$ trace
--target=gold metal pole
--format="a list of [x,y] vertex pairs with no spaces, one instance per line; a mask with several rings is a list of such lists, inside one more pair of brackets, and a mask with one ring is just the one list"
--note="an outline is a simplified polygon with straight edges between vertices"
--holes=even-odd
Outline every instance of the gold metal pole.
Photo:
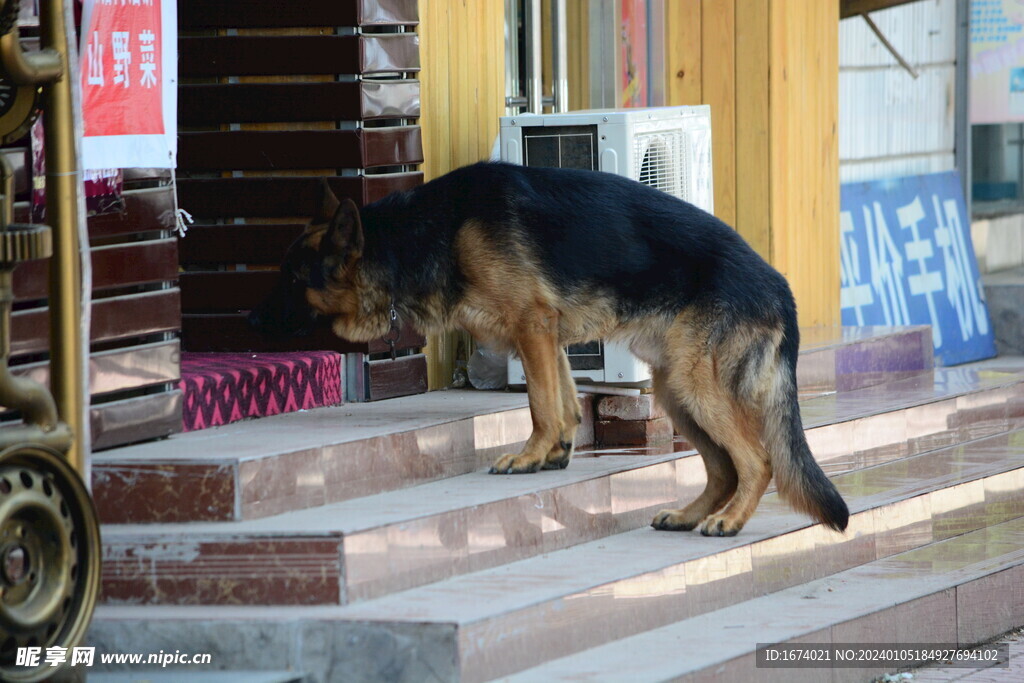
[[50,366],[51,388],[61,419],[69,425],[74,436],[67,458],[77,472],[84,473],[86,455],[83,434],[84,401],[82,345],[80,328],[81,292],[80,250],[78,235],[78,185],[80,181],[77,165],[70,79],[76,76],[68,71],[67,41],[63,0],[44,0],[40,4],[40,40],[42,49],[51,49],[60,55],[62,76],[43,87],[42,103],[45,117],[46,181],[46,207],[47,223],[54,229],[53,252],[50,264],[50,307],[51,351]]

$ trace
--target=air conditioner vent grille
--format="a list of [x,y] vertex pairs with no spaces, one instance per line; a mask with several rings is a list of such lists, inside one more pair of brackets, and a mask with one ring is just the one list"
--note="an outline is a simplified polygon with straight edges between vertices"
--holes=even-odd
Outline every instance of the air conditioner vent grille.
[[682,130],[669,130],[650,133],[637,133],[634,138],[634,156],[637,172],[637,180],[643,183],[679,198],[689,200],[687,190],[690,186],[690,147]]

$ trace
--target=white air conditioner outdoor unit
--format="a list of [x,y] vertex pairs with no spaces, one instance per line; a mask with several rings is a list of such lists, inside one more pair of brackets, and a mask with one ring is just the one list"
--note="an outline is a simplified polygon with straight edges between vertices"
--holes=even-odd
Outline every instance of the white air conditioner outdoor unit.
[[[616,173],[655,187],[709,212],[713,212],[713,198],[710,108],[706,105],[640,109],[583,111],[554,114],[501,117],[500,156],[503,161],[531,166],[578,168]],[[623,345],[612,342],[594,342],[569,346],[568,353],[575,379],[589,382],[641,387],[650,381],[650,369]],[[520,385],[526,381],[520,360],[511,357],[509,361],[509,384]]]

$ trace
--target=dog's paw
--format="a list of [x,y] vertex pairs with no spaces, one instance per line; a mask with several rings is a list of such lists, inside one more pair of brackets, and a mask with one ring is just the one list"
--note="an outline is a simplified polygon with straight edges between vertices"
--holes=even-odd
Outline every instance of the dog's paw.
[[488,472],[492,474],[519,474],[536,472],[542,467],[543,461],[540,457],[524,454],[506,454],[497,460],[492,466]]
[[650,525],[657,530],[680,531],[690,531],[696,527],[697,521],[690,520],[685,517],[682,510],[673,510],[669,509],[658,512]]
[[573,454],[573,442],[560,441],[546,456],[542,469],[549,470],[560,469],[564,469],[568,466]]
[[743,523],[730,519],[725,515],[714,514],[707,517],[701,525],[700,532],[703,536],[729,537],[737,535],[743,527]]

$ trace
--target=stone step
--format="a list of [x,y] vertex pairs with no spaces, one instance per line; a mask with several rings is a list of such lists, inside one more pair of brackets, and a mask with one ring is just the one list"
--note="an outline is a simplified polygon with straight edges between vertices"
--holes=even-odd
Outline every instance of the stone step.
[[802,393],[844,391],[862,388],[909,376],[934,367],[933,345],[930,326],[906,326],[896,327],[863,326],[855,327],[801,329],[801,346],[797,372],[798,386]]
[[[531,423],[524,393],[447,391],[369,404],[355,404],[246,421],[93,455],[93,496],[103,523],[148,523],[253,519],[401,488],[477,470],[503,453],[518,448],[528,437]],[[917,374],[933,367],[930,327],[913,326],[901,328],[870,327],[804,331],[798,377],[805,396],[825,394]],[[579,446],[593,443],[590,403],[583,410],[588,422],[577,436]]]
[[[865,681],[902,667],[891,664],[878,664],[849,668],[757,668],[757,644],[830,644],[841,647],[848,644],[871,643],[885,649],[916,643],[946,644],[963,648],[982,643],[1024,622],[1024,519],[1016,519],[878,560],[829,576],[567,656],[503,679],[510,683],[612,681],[744,681],[757,680],[800,681]],[[948,677],[930,677],[921,669],[921,680],[1019,680],[1017,674],[997,667],[970,678],[971,669],[948,670]]]
[[[706,481],[702,462],[694,451],[638,456],[622,449],[598,451],[576,458],[569,469],[519,477],[498,477],[481,471],[420,485],[411,490],[392,491],[260,519],[236,522],[104,526],[103,601],[110,603],[247,604],[347,604],[647,526],[656,511],[696,497]],[[842,472],[1013,429],[1024,424],[1024,374],[994,370],[938,369],[931,373],[891,383],[887,394],[875,387],[812,399],[801,404],[807,416],[808,438],[829,473]]]
[[168,439],[95,454],[92,463],[93,495],[101,520],[106,523],[134,523],[252,519],[405,487],[474,470],[528,439],[531,425],[525,394],[446,391],[370,403],[357,403],[242,422],[176,436]]
[[[545,661],[813,581],[908,550],[1022,517],[1024,506],[1024,433],[1017,431],[844,474],[834,478],[853,512],[849,530],[840,536],[786,510],[774,494],[766,496],[759,511],[737,538],[705,538],[695,534],[658,532],[644,528],[353,605],[306,607],[261,607],[105,606],[98,609],[88,640],[99,648],[136,649],[136,643],[157,644],[174,641],[179,648],[214,647],[222,666],[254,665],[241,643],[257,640],[290,644],[283,661],[303,661],[303,669],[326,681],[330,672],[345,671],[345,680],[486,680],[536,666]],[[426,671],[434,672],[427,679],[415,677]],[[1024,557],[1018,543],[1015,557]]]

